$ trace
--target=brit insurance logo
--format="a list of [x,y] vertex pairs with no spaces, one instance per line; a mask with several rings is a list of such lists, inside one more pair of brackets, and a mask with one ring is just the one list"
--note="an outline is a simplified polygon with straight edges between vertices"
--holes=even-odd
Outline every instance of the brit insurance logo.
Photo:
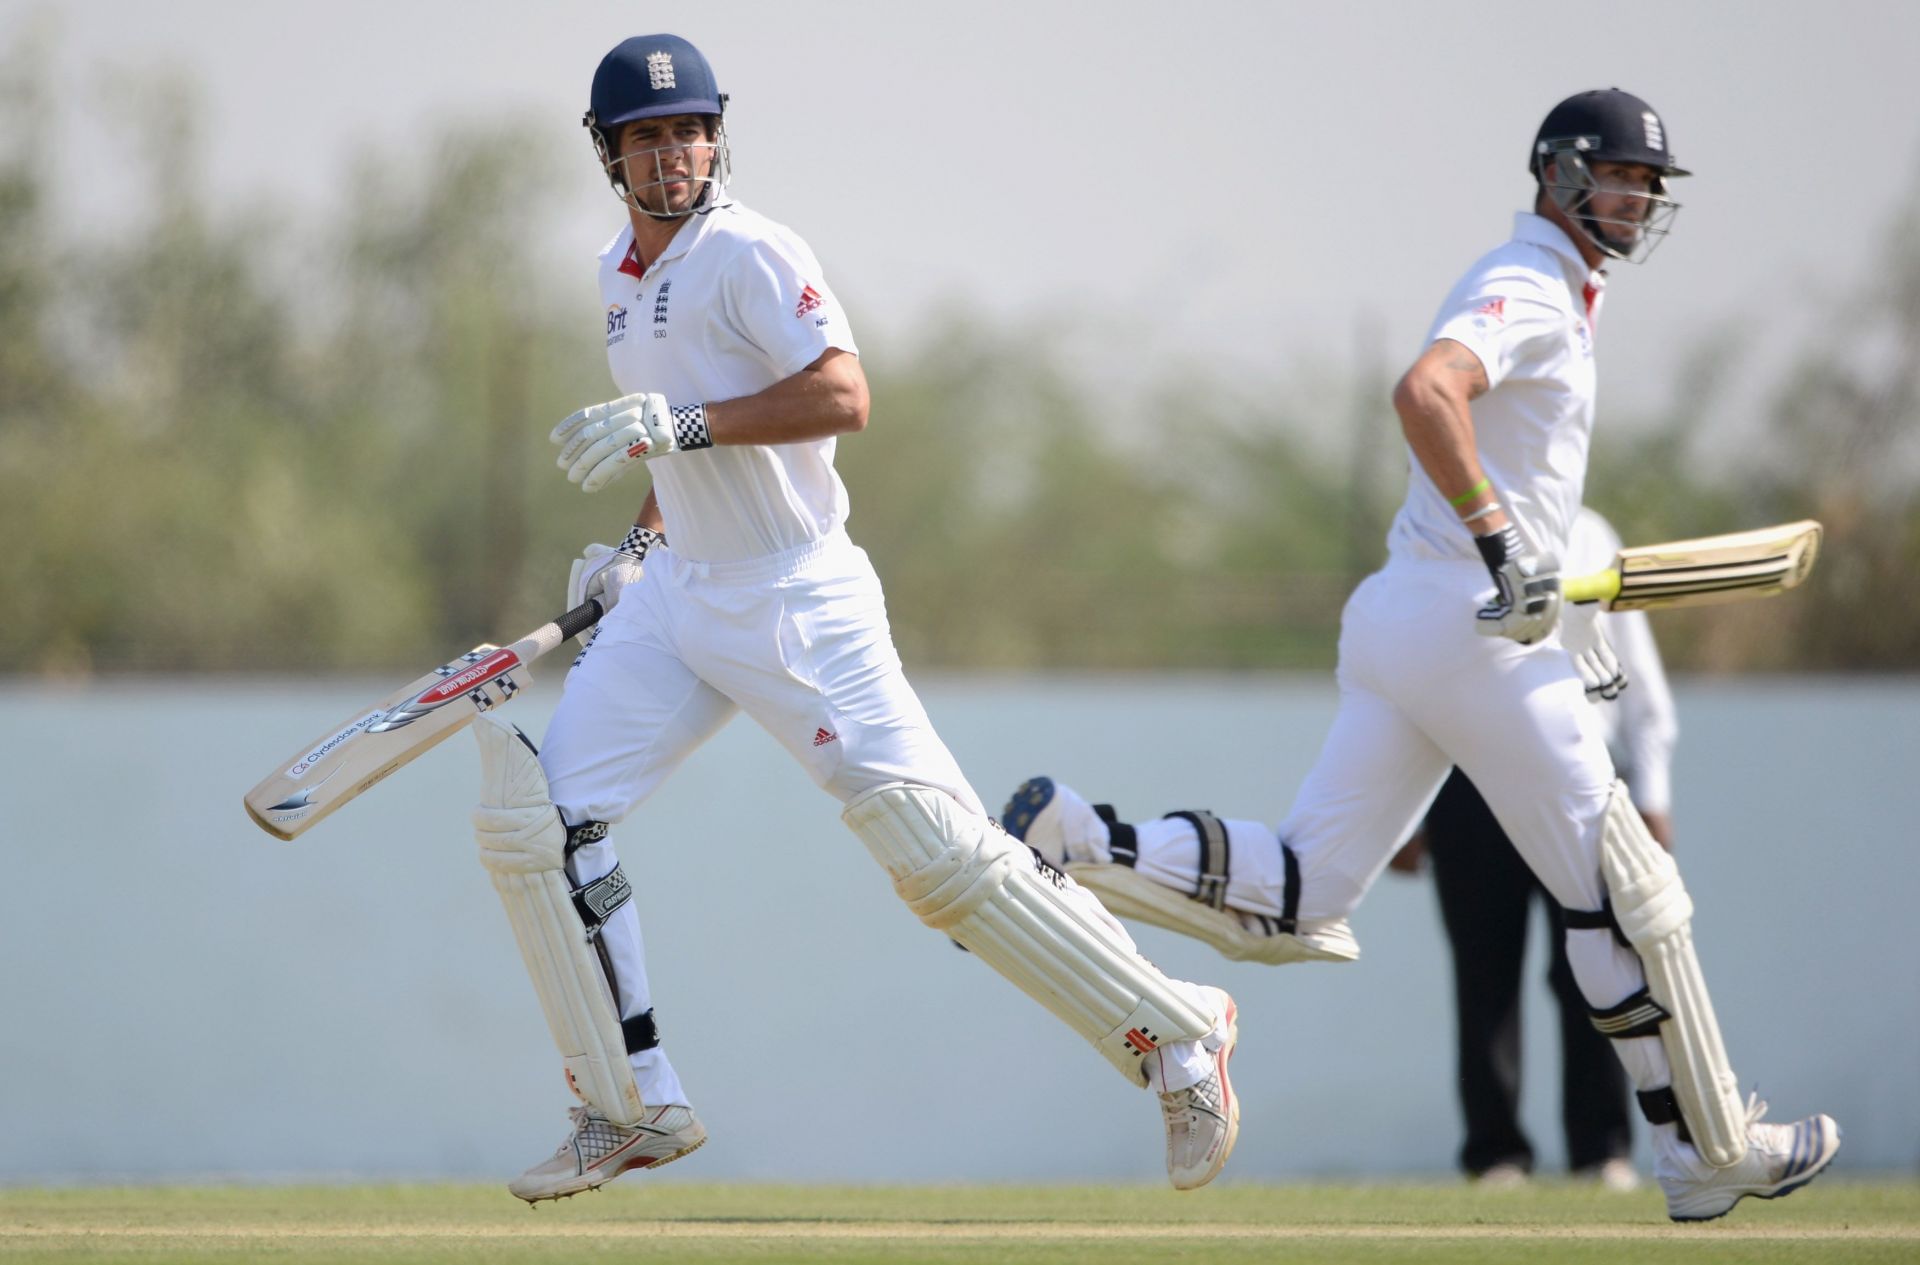
[[624,339],[626,327],[627,309],[617,304],[610,304],[606,311],[607,331],[607,346],[611,347]]

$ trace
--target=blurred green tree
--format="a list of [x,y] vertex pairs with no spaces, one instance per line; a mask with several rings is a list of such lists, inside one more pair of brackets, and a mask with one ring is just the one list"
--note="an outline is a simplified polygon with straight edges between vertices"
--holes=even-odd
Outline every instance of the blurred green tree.
[[[613,394],[585,286],[546,277],[527,250],[563,182],[532,130],[511,120],[465,120],[411,155],[362,157],[343,178],[339,209],[320,220],[271,205],[214,215],[201,188],[199,105],[192,86],[165,74],[128,75],[109,107],[125,125],[124,220],[103,240],[67,228],[48,199],[52,110],[43,37],[31,33],[0,59],[0,533],[0,671],[71,675],[106,670],[400,669],[533,625],[559,607],[566,561],[588,540],[617,540],[645,485],[584,498],[554,472],[545,433],[558,417]],[[1117,406],[1066,371],[1063,345],[1032,329],[993,329],[951,314],[902,347],[868,346],[873,425],[838,445],[855,512],[850,527],[885,577],[897,641],[914,667],[1151,669],[1329,666],[1345,593],[1377,561],[1405,460],[1374,338],[1362,329],[1343,433],[1289,411],[1283,385],[1213,382],[1206,366],[1168,367],[1167,388]],[[1813,515],[1829,525],[1827,553],[1808,591],[1787,600],[1663,616],[1661,637],[1677,669],[1920,667],[1920,621],[1904,590],[1919,555],[1920,191],[1896,220],[1872,284],[1846,301],[1832,340],[1805,348],[1774,389],[1759,432],[1735,459],[1698,460],[1686,420],[1750,374],[1738,328],[1708,337],[1676,381],[1672,415],[1601,431],[1588,493],[1631,541],[1652,541]]]

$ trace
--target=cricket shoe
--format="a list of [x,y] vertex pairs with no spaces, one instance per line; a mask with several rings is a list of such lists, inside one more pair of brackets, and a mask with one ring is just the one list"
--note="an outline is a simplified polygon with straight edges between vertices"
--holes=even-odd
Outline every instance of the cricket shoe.
[[530,1203],[571,1196],[601,1186],[629,1169],[657,1167],[682,1157],[706,1143],[707,1131],[688,1106],[669,1106],[650,1109],[642,1122],[633,1126],[619,1125],[585,1105],[570,1109],[573,1128],[554,1155],[508,1184],[510,1193]]
[[1531,1181],[1528,1171],[1520,1165],[1512,1162],[1501,1162],[1493,1165],[1471,1178],[1477,1189],[1496,1191],[1514,1190],[1526,1187]]
[[1613,1157],[1596,1166],[1576,1172],[1573,1176],[1590,1180],[1606,1191],[1614,1193],[1630,1193],[1638,1190],[1642,1179],[1629,1158]]
[[1688,1142],[1677,1142],[1670,1148],[1656,1148],[1655,1175],[1665,1194],[1670,1218],[1675,1221],[1711,1220],[1727,1214],[1740,1199],[1749,1196],[1770,1199],[1786,1195],[1811,1181],[1833,1160],[1842,1139],[1837,1123],[1826,1114],[1815,1115],[1789,1125],[1760,1123],[1767,1106],[1754,1095],[1748,1103],[1748,1151],[1743,1158],[1728,1168],[1716,1168],[1706,1163]]
[[[1225,1165],[1237,1141],[1240,1107],[1229,1080],[1228,1064],[1237,1043],[1237,1006],[1224,990],[1210,986],[1202,990],[1217,1004],[1221,1018],[1216,1033],[1224,1034],[1217,1048],[1210,1050],[1214,1062],[1206,1077],[1192,1087],[1160,1095],[1167,1137],[1167,1170],[1173,1187],[1183,1190],[1197,1189],[1213,1180]],[[1208,1046],[1217,1038],[1209,1034]]]
[[1090,803],[1069,787],[1046,776],[1036,776],[1022,783],[1012,794],[1002,813],[1002,824],[1012,837],[1024,841],[1055,867],[1062,868],[1069,863],[1110,863],[1109,829]]

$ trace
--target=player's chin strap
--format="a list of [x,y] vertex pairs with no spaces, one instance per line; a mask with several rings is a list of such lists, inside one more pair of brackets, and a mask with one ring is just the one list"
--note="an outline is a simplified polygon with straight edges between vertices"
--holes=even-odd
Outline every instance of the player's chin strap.
[[1672,857],[1653,840],[1622,783],[1615,782],[1603,820],[1600,859],[1608,900],[1600,911],[1562,910],[1569,930],[1609,930],[1642,959],[1647,985],[1618,1004],[1591,1012],[1596,1029],[1615,1040],[1659,1036],[1672,1069],[1672,1085],[1637,1094],[1643,1114],[1652,1124],[1673,1123],[1707,1162],[1719,1168],[1735,1164],[1746,1155],[1748,1116],[1732,1072],[1690,935],[1692,904]]
[[1199,844],[1196,877],[1191,892],[1186,895],[1138,873],[1138,832],[1135,826],[1119,821],[1111,805],[1097,804],[1092,807],[1109,829],[1112,864],[1069,864],[1069,872],[1115,913],[1201,939],[1230,959],[1276,964],[1310,960],[1350,961],[1358,958],[1359,948],[1344,918],[1302,927],[1298,916],[1301,888],[1300,862],[1291,848],[1264,829],[1252,833],[1272,840],[1279,851],[1284,878],[1279,918],[1227,907],[1226,901],[1233,853],[1233,832],[1228,823],[1206,810],[1184,810],[1165,815],[1189,823]]
[[632,892],[618,865],[599,879],[577,884],[571,880],[569,863],[577,849],[605,837],[606,823],[588,822],[568,830],[554,806],[532,742],[519,730],[493,714],[481,714],[472,726],[481,750],[482,794],[472,816],[480,855],[505,908],[572,1088],[585,1102],[616,1123],[631,1125],[640,1122],[645,1111],[628,1056],[660,1044],[651,1010],[625,1020],[620,1016],[612,964],[601,942],[602,927],[630,898]]

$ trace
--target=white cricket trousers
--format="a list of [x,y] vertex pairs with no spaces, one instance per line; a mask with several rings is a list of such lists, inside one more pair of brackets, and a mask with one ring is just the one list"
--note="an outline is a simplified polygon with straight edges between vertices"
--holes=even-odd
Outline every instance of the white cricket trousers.
[[[1551,897],[1570,910],[1599,910],[1606,896],[1599,860],[1601,830],[1614,773],[1598,716],[1557,636],[1531,646],[1477,632],[1473,613],[1493,595],[1486,570],[1478,561],[1395,562],[1361,582],[1344,610],[1339,648],[1339,705],[1330,731],[1286,818],[1274,831],[1296,854],[1300,868],[1299,918],[1303,923],[1348,917],[1420,820],[1453,765],[1464,770]],[[1603,929],[1567,932],[1568,962],[1590,1007],[1611,1007],[1645,986],[1640,958]],[[1198,869],[1198,845],[1184,820],[1165,819],[1140,824],[1140,870],[1174,886],[1190,886]],[[1261,849],[1226,893],[1231,905],[1272,916],[1281,912],[1278,849]],[[1639,1090],[1671,1083],[1660,1038],[1644,1037],[1612,1043]],[[1234,821],[1230,828],[1265,834],[1259,823]]]
[[[881,586],[864,551],[839,531],[809,545],[761,559],[721,564],[690,563],[664,548],[649,552],[640,580],[626,587],[579,664],[570,673],[540,754],[554,801],[568,826],[592,820],[619,823],[652,794],[692,752],[742,709],[787,749],[818,785],[843,802],[876,785],[904,780],[945,790],[974,811],[985,811],[906,680],[890,634]],[[652,1009],[638,912],[631,900],[608,921],[601,938],[614,967],[623,1019]],[[633,1055],[637,1085],[649,1105],[685,1104],[688,1099],[662,1048]],[[588,882],[608,874],[618,862],[613,847],[604,840],[581,847],[571,858],[574,882]]]
[[[1347,916],[1421,818],[1452,765],[1466,773],[1551,897],[1570,910],[1599,910],[1607,896],[1598,858],[1602,823],[1615,774],[1598,718],[1558,637],[1529,646],[1478,632],[1473,612],[1492,596],[1486,569],[1477,561],[1395,562],[1361,583],[1344,610],[1339,650],[1339,708],[1321,752],[1277,832],[1300,859],[1302,920]],[[1590,1007],[1610,1007],[1645,986],[1639,958],[1604,929],[1567,932],[1568,961]],[[1613,1042],[1639,1089],[1652,1089],[1671,1082],[1658,1037]]]

